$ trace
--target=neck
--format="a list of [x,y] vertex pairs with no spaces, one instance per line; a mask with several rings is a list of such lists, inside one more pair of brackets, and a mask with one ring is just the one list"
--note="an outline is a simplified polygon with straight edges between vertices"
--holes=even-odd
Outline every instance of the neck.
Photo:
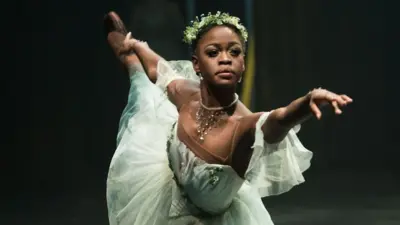
[[201,92],[201,98],[203,105],[207,106],[208,107],[225,107],[229,105],[235,100],[236,88],[234,87],[225,88],[217,87],[210,85],[206,85],[203,81],[200,86]]

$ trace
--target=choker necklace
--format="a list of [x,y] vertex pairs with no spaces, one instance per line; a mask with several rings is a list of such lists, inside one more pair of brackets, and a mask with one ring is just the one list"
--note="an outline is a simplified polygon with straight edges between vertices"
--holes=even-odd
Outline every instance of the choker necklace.
[[205,138],[205,137],[211,129],[216,128],[219,124],[220,126],[221,118],[226,115],[225,109],[229,108],[236,104],[238,102],[239,98],[237,94],[235,94],[235,98],[230,104],[226,106],[214,107],[208,107],[204,105],[201,99],[200,100],[200,106],[197,112],[196,113],[197,131],[199,138],[200,141],[203,142]]
[[201,107],[202,107],[207,110],[212,111],[217,111],[232,107],[232,106],[238,102],[239,98],[237,94],[235,94],[235,98],[230,104],[226,106],[214,107],[208,107],[203,104],[202,100],[200,100],[200,103]]

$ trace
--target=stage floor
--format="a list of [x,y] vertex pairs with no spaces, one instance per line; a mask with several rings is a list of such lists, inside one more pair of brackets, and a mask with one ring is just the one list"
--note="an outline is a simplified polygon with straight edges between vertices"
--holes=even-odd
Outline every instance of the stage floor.
[[[306,182],[285,194],[264,199],[264,202],[276,225],[400,225],[400,190],[399,179],[386,172],[365,172],[324,172],[324,174],[306,174]],[[23,206],[2,218],[7,218],[4,224],[11,225],[87,225],[91,224],[102,225],[108,225],[105,197],[105,190],[100,190],[98,181],[91,184],[86,184],[86,191],[75,195],[55,197],[46,201],[29,203],[30,207]]]

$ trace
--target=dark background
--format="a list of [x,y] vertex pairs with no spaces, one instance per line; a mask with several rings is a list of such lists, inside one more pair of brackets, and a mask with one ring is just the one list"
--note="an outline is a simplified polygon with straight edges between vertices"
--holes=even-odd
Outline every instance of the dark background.
[[[311,120],[304,125],[300,136],[304,144],[315,153],[312,166],[306,173],[307,182],[284,195],[266,199],[265,203],[276,224],[400,224],[400,183],[397,171],[398,159],[397,93],[398,87],[397,70],[389,67],[389,63],[398,57],[389,41],[398,38],[398,32],[393,29],[396,25],[388,25],[389,11],[383,1],[317,1],[283,0],[277,1],[255,0],[253,13],[256,47],[255,111],[267,110],[284,105],[315,87],[321,86],[336,92],[349,94],[355,103],[346,108],[342,116],[336,117],[327,110],[322,121]],[[2,160],[3,171],[2,187],[5,201],[1,224],[108,224],[105,200],[105,182],[109,163],[114,150],[119,117],[126,101],[129,82],[105,41],[102,28],[102,15],[111,10],[117,11],[128,23],[138,1],[99,1],[87,0],[31,1],[23,0],[8,6],[3,23],[3,49],[7,50],[3,66],[10,69],[3,74],[5,96],[3,105],[9,105],[4,110]],[[197,1],[196,15],[206,12],[220,10],[244,17],[243,1]],[[184,1],[177,1],[183,16],[186,15]],[[167,49],[155,49],[167,58],[171,51]]]

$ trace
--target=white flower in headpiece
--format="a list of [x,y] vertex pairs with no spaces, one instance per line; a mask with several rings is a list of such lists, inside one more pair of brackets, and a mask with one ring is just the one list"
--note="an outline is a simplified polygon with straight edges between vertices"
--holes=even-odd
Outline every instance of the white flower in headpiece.
[[210,13],[206,16],[205,17],[203,13],[200,17],[200,20],[197,16],[195,21],[191,21],[191,26],[186,27],[186,29],[184,32],[184,37],[183,41],[188,44],[192,44],[193,40],[195,40],[200,31],[204,28],[210,25],[216,24],[217,25],[222,25],[227,24],[231,25],[235,27],[239,30],[240,34],[246,43],[248,38],[248,34],[246,28],[240,23],[240,19],[237,17],[231,16],[227,13],[222,13],[218,11],[214,16]]

